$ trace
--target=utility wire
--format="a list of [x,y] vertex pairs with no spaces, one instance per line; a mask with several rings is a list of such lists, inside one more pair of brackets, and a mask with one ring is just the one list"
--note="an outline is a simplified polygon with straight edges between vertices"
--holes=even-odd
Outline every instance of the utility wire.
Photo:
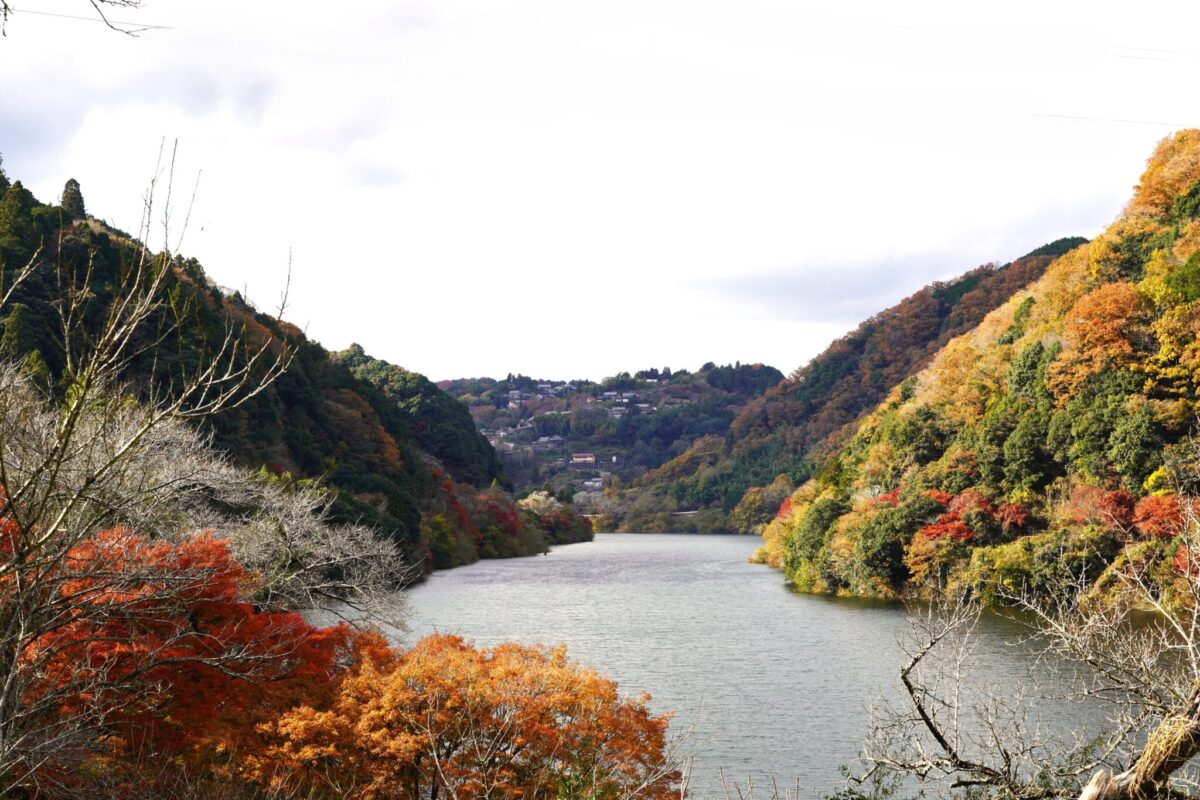
[[1168,122],[1092,116],[1048,113],[1032,113],[1033,117],[1082,121],[1142,125],[1164,127],[1179,129],[1195,127],[1197,123]]
[[93,22],[134,27],[140,30],[173,30],[174,26],[154,25],[118,20],[105,20],[100,18],[43,11],[37,11],[25,9],[10,8],[12,15],[24,14]]

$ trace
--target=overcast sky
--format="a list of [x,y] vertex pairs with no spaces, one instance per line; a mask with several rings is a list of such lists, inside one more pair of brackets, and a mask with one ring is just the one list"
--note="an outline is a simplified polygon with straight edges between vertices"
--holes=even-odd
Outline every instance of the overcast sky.
[[162,27],[131,39],[94,22],[43,14],[93,15],[86,0],[14,0],[17,9],[0,44],[0,148],[7,171],[46,201],[55,200],[68,177],[79,179],[90,212],[133,231],[162,138],[180,141],[177,181],[189,185],[201,173],[195,208],[183,246],[223,286],[244,290],[264,310],[276,304],[293,250],[290,317],[331,350],[358,341],[368,352],[438,379],[519,372],[550,378],[592,377],[652,366],[693,369],[704,362],[766,362],[789,373],[863,319],[922,286],[990,261],[1006,261],[1061,235],[1094,235],[1118,214],[1156,142],[1177,128],[1199,125],[1200,2],[1002,2],[864,2],[645,0],[478,0],[311,2],[307,0],[146,0],[141,10],[113,11],[113,18]]

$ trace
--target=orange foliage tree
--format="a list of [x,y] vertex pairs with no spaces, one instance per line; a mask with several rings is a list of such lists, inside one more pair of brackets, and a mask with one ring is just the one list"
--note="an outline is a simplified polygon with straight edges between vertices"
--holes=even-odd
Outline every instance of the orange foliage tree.
[[1133,514],[1133,523],[1141,534],[1148,537],[1168,537],[1176,536],[1184,530],[1184,511],[1178,496],[1174,494],[1149,495],[1138,501]]
[[301,707],[262,727],[272,744],[249,761],[250,776],[276,790],[287,788],[310,797],[328,795],[359,800],[437,798],[678,797],[680,775],[671,766],[666,739],[667,717],[651,715],[642,699],[620,699],[614,683],[567,660],[565,650],[509,644],[482,650],[455,636],[429,636],[403,654],[365,656],[340,685],[331,704]]
[[[151,752],[192,761],[247,744],[246,728],[316,695],[335,678],[355,636],[347,625],[317,629],[293,612],[258,609],[242,598],[248,576],[231,556],[227,544],[205,533],[178,544],[146,540],[125,529],[114,527],[80,541],[57,564],[45,566],[37,577],[41,624],[11,639],[20,665],[13,671],[21,690],[15,701],[31,741],[20,750],[33,757],[5,765],[11,782],[43,793],[77,785],[99,751],[111,759]],[[0,609],[30,597],[10,575],[0,578]],[[21,529],[8,518],[0,521],[0,545],[7,554],[20,547]]]
[[1135,341],[1140,333],[1144,332],[1147,310],[1144,300],[1129,283],[1117,282],[1103,285],[1080,298],[1066,314],[1065,331],[1074,347],[1060,365],[1055,366],[1050,386],[1063,402],[1089,377],[1106,368],[1128,366],[1136,361]]
[[1123,490],[1107,490],[1088,485],[1082,484],[1075,487],[1065,505],[1064,512],[1068,522],[1078,525],[1098,525],[1123,532],[1129,531],[1135,520],[1133,497]]

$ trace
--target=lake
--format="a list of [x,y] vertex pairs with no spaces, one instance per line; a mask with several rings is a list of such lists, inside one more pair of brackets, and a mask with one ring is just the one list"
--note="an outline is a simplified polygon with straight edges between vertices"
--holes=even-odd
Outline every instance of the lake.
[[[905,609],[897,604],[802,595],[787,590],[778,571],[746,561],[761,542],[755,537],[629,534],[598,534],[593,542],[555,548],[549,555],[500,561],[490,560],[436,574],[410,592],[410,640],[434,632],[459,634],[485,646],[508,640],[567,645],[571,657],[618,681],[624,695],[650,692],[655,711],[675,710],[672,731],[690,731],[695,758],[690,786],[693,798],[723,797],[719,774],[744,786],[749,775],[760,785],[774,776],[781,786],[799,781],[805,798],[818,798],[845,786],[838,769],[858,756],[868,723],[867,705],[894,685],[901,658],[898,642],[908,628]],[[989,681],[1009,682],[1026,674],[1031,658],[1022,648],[1010,646],[1017,632],[1012,623],[989,618],[981,628],[979,660],[987,665]]]

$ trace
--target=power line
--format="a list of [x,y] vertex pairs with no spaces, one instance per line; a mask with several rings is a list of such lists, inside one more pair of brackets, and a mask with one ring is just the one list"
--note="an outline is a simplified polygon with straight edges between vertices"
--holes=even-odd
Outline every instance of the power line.
[[11,8],[12,15],[25,14],[59,18],[100,23],[105,24],[129,26],[142,30],[173,30],[173,26],[143,24],[135,22],[116,20],[107,20],[96,17],[92,17],[23,9]]
[[1196,123],[1165,122],[1157,121],[1102,117],[1081,115],[1042,113],[1034,113],[1030,116],[1043,118],[1064,119],[1070,120],[1142,125],[1174,128],[1179,129],[1195,127]]

